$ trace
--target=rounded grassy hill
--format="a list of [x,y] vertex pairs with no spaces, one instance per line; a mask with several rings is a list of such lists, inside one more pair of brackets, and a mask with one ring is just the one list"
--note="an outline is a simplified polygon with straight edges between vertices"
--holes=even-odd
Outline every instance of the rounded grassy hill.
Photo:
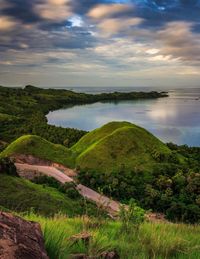
[[150,171],[155,163],[162,162],[166,162],[170,157],[172,152],[166,145],[146,130],[128,122],[111,122],[98,129],[91,132],[82,137],[80,141],[71,148],[77,157],[76,160],[76,165],[82,169],[86,169],[106,172],[119,171],[122,167],[125,169],[132,169],[136,168],[140,170]]
[[31,155],[43,159],[62,164],[71,168],[78,167],[82,170],[93,170],[96,172],[105,172],[120,171],[122,168],[128,170],[151,171],[155,164],[170,162],[174,155],[168,147],[158,139],[146,130],[129,122],[111,122],[99,128],[94,130],[85,135],[70,149],[63,146],[54,144],[38,136],[32,135],[26,135],[19,138],[10,144],[0,155],[0,157],[14,156],[17,154]]
[[72,153],[69,149],[61,145],[54,144],[38,136],[34,135],[26,135],[19,138],[10,144],[0,155],[0,157],[11,157],[19,154],[30,155],[46,160],[48,160],[57,163],[62,164],[69,167],[74,167],[74,161]]

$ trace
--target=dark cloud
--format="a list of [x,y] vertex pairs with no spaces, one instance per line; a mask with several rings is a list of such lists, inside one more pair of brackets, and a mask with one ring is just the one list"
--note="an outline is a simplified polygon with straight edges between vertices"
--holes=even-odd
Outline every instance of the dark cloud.
[[82,14],[82,15],[87,13],[90,9],[99,4],[109,3],[107,2],[109,1],[99,0],[82,0],[80,1],[72,1],[71,5],[72,5],[73,10],[75,13]]
[[34,5],[39,1],[35,0],[7,0],[8,5],[4,8],[1,10],[1,14],[10,16],[22,21],[22,22],[27,23],[34,23],[40,21],[42,21],[41,20],[40,16],[36,13],[34,11]]

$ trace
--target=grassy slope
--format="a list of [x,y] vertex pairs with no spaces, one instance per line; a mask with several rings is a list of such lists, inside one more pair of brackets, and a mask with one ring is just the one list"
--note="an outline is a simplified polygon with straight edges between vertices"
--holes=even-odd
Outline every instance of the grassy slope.
[[[145,222],[141,226],[138,233],[130,226],[129,233],[122,231],[120,221],[114,222],[109,220],[103,221],[99,221],[98,219],[78,218],[68,219],[62,216],[50,219],[32,214],[26,217],[27,219],[36,221],[41,224],[44,234],[46,248],[51,259],[58,258],[62,259],[69,258],[69,255],[75,253],[85,253],[91,256],[96,256],[103,251],[116,250],[122,259],[146,259],[150,258],[163,259],[171,258],[184,259],[197,259],[200,252],[199,242],[200,236],[200,226],[193,226],[181,224],[161,223],[154,224]],[[87,231],[92,234],[93,238],[88,248],[84,246],[84,244],[80,242],[74,245],[70,242],[69,237],[83,231]]]
[[127,122],[111,122],[107,124],[88,133],[83,137],[72,147],[72,151],[76,153],[78,155],[83,152],[93,144],[97,142],[108,135],[109,134],[110,134],[115,130],[119,128],[124,126],[128,126],[132,125],[131,123]]
[[[67,196],[67,195],[60,192],[53,188],[45,186],[35,184],[27,180],[2,174],[0,174],[0,208],[8,209],[15,211],[19,211],[26,212],[32,209],[42,215],[50,216],[55,214],[61,212],[69,216],[82,215],[85,211],[85,206],[82,198],[72,199]],[[91,211],[96,207],[92,205],[88,205]]]
[[111,122],[98,129],[92,131],[84,136],[70,150],[61,145],[56,145],[43,139],[40,137],[32,135],[28,135],[21,137],[12,143],[1,153],[0,157],[11,156],[15,154],[30,154],[37,157],[59,163],[69,167],[75,167],[75,159],[77,164],[82,169],[95,169],[97,172],[102,170],[107,171],[119,170],[123,164],[127,170],[137,167],[138,169],[150,171],[156,162],[152,157],[152,152],[157,152],[163,154],[170,154],[171,152],[169,148],[154,136],[144,129],[128,122]]
[[133,124],[126,122],[112,122],[105,125],[101,128],[95,130],[85,135],[81,139],[77,144],[72,147],[72,151],[78,155],[76,162],[82,169],[94,169],[97,171],[106,171],[119,170],[123,164],[125,168],[130,169],[136,167],[142,170],[150,170],[155,162],[155,161],[152,157],[151,152],[157,152],[163,154],[170,154],[171,152],[168,147],[150,133],[144,129]]
[[57,145],[50,142],[37,136],[31,135],[26,135],[19,138],[10,144],[0,155],[0,157],[2,157],[11,156],[15,154],[29,154],[37,157],[43,159],[48,160],[65,165],[66,166],[73,167],[74,163],[72,155],[72,152],[67,148],[61,145]]

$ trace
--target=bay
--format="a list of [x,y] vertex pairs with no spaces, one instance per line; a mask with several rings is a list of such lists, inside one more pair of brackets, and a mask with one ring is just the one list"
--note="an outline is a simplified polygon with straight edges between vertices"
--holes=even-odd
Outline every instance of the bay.
[[[143,127],[148,130],[164,142],[172,142],[180,145],[185,144],[192,146],[200,146],[200,88],[189,88],[187,89],[182,89],[168,90],[169,97],[149,100],[126,101],[112,102],[99,102],[91,104],[81,105],[77,105],[69,108],[61,109],[51,112],[47,115],[48,123],[52,125],[82,129],[89,131],[99,127],[111,121],[128,121]],[[101,88],[81,87],[70,89],[78,92],[97,93],[118,91],[122,92],[137,91],[145,91],[158,90],[156,89],[142,88],[111,88],[107,87]]]

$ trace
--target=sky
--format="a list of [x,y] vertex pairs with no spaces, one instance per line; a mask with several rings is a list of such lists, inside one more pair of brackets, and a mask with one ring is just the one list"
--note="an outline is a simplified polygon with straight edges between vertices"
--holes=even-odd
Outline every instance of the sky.
[[28,84],[39,86],[59,87],[90,86],[138,86],[179,87],[200,87],[200,0],[110,0],[0,0],[0,84],[7,86],[22,86]]

